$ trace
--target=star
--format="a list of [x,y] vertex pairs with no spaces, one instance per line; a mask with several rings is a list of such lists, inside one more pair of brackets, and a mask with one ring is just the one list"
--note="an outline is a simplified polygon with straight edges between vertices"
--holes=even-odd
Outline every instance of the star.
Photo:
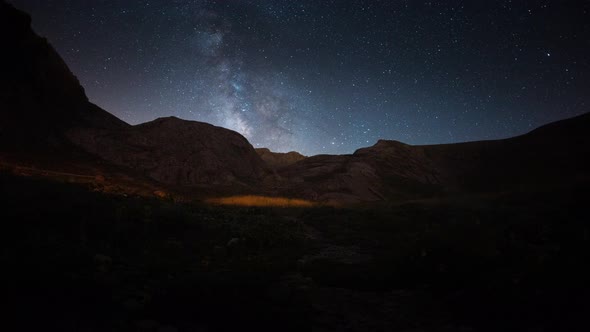
[[509,137],[527,132],[532,127],[585,112],[590,100],[590,72],[583,46],[588,37],[590,16],[572,2],[516,1],[477,2],[468,5],[458,1],[443,2],[395,1],[274,1],[208,0],[93,2],[91,6],[82,1],[58,0],[51,1],[13,0],[13,4],[33,14],[35,29],[51,42],[83,85],[91,101],[133,124],[169,116],[201,121],[228,128],[243,134],[252,144],[283,152],[295,150],[307,155],[319,153],[350,153],[379,138],[398,140],[411,144],[433,144]]

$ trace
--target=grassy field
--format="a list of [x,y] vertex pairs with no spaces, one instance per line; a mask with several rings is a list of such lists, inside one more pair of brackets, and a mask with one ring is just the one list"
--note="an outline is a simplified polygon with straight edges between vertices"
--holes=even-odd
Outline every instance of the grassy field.
[[179,204],[165,198],[153,199],[96,193],[83,186],[8,175],[0,175],[0,192],[2,225],[0,255],[2,295],[6,317],[13,317],[20,330],[36,329],[70,331],[223,331],[227,330],[350,331],[582,331],[589,310],[588,291],[590,249],[586,186],[539,191],[440,198],[426,201],[398,202],[350,208],[277,206],[272,207],[211,205],[203,203]]

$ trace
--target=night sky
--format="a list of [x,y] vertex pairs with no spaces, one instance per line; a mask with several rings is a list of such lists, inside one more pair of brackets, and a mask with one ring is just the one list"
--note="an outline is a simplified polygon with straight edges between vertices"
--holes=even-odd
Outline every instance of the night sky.
[[166,116],[207,122],[235,130],[246,136],[255,147],[268,147],[276,151],[296,150],[308,155],[323,153],[351,153],[357,148],[372,145],[380,138],[397,140],[412,144],[427,144],[503,138],[525,133],[543,124],[590,111],[590,1],[491,1],[267,0],[151,0],[147,1],[67,0],[12,0],[14,5],[32,14],[34,29],[51,42],[83,84],[90,100],[129,123],[135,124]]

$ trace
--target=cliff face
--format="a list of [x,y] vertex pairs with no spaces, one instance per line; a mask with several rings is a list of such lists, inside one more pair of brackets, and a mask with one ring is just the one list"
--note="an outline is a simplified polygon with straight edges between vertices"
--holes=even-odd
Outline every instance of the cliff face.
[[89,102],[83,88],[62,59],[48,42],[34,33],[31,27],[31,18],[3,1],[0,4],[0,44],[2,48],[0,55],[0,117],[0,146],[9,147],[8,140],[20,142],[21,148],[48,147],[56,148],[65,144],[63,133],[71,127],[124,128],[127,124]]

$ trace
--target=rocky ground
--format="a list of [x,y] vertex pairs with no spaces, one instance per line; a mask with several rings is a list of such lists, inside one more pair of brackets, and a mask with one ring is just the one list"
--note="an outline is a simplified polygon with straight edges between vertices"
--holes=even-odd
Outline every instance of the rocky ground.
[[462,197],[350,208],[246,208],[211,206],[195,203],[176,203],[166,198],[145,198],[92,192],[83,186],[3,174],[0,183],[0,194],[3,204],[0,260],[4,306],[21,330],[36,328],[81,331],[225,331],[237,329],[311,331],[579,331],[588,312],[587,295],[588,230],[583,187],[560,190],[560,195],[544,192]]

